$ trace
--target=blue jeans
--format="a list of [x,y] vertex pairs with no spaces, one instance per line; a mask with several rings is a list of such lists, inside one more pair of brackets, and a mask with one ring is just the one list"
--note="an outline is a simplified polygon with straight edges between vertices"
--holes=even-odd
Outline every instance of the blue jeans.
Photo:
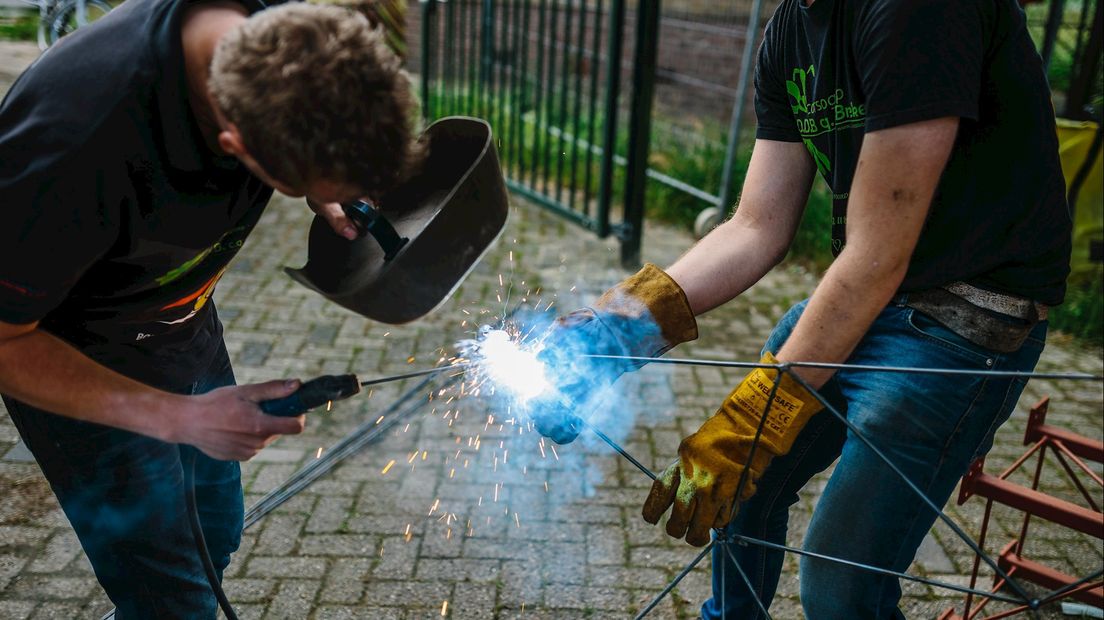
[[[743,504],[726,531],[779,544],[786,544],[788,512],[808,480],[840,459],[813,513],[803,547],[807,551],[902,572],[910,566],[918,547],[938,516],[889,467],[830,411],[813,416],[788,454],[774,459],[759,482],[757,494]],[[1025,379],[844,370],[837,373],[820,393],[937,505],[941,508],[973,459],[989,451],[996,430],[1010,415],[1026,383]],[[921,313],[899,304],[885,308],[848,360],[849,364],[977,370],[1032,371],[1043,349],[1047,324],[1038,324],[1019,351],[1000,355],[973,344]],[[905,618],[897,606],[902,593],[898,579],[803,555],[800,561],[800,593],[805,615],[812,620]],[[752,619],[761,617],[754,597],[720,544],[713,550],[713,597],[702,606],[702,618]],[[749,578],[755,595],[768,607],[777,588],[784,552],[732,543],[728,546]],[[764,348],[777,353],[806,307],[803,301],[783,316]]]
[[[6,397],[4,401],[22,439],[35,456],[76,533],[101,585],[116,607],[117,620],[177,618],[186,619],[216,618],[216,602],[198,557],[185,510],[181,456],[193,447],[166,443],[134,433],[51,414]],[[244,512],[239,463],[218,461],[199,453],[196,460],[196,497],[205,538],[220,577],[240,543]],[[201,393],[234,383],[234,375],[225,348],[200,380],[174,391],[181,393]]]

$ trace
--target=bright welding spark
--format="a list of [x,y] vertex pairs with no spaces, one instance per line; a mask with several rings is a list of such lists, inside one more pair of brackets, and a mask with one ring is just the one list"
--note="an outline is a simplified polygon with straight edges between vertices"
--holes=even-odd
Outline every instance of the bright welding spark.
[[391,468],[392,468],[396,461],[393,459],[388,462],[388,463],[383,469],[381,473],[381,475],[386,475]]
[[533,348],[523,346],[505,330],[481,329],[481,339],[465,343],[478,361],[478,371],[484,373],[492,383],[508,391],[523,402],[543,393],[549,386],[545,373],[544,364],[537,359],[536,352]]
[[447,615],[448,601],[449,600],[444,600],[442,606],[441,612],[441,616],[443,617]]

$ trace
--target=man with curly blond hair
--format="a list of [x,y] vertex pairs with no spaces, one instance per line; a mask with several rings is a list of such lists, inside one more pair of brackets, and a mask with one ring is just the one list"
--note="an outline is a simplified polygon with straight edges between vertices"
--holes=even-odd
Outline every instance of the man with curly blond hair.
[[302,197],[345,238],[357,235],[338,203],[381,194],[404,177],[419,155],[415,103],[409,79],[379,33],[363,17],[338,8],[300,4],[267,9],[255,0],[130,0],[98,22],[61,40],[20,77],[0,107],[0,391],[19,433],[43,469],[109,597],[116,604],[119,618],[215,618],[216,603],[202,570],[187,523],[181,486],[181,458],[197,455],[196,488],[204,535],[220,575],[241,540],[243,510],[239,465],[282,434],[302,432],[305,419],[266,417],[256,403],[290,394],[299,386],[296,379],[236,386],[211,294],[275,191]]

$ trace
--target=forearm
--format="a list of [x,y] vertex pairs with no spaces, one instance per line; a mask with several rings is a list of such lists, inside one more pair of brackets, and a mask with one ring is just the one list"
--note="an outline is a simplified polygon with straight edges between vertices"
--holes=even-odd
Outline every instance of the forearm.
[[42,330],[36,329],[0,341],[0,392],[38,408],[69,417],[115,427],[157,438],[171,440],[173,415],[186,398],[158,390],[128,378],[97,363],[63,341]]
[[[870,261],[845,250],[825,275],[815,291],[793,331],[776,356],[779,361],[812,361],[826,363],[842,363],[847,359],[882,310],[892,298],[904,276],[905,270],[899,265],[892,265],[885,268],[871,268]],[[821,387],[834,373],[833,369],[797,368],[796,372],[815,388]]]
[[670,267],[667,271],[685,292],[695,315],[699,315],[728,301],[747,290],[783,259],[796,231],[807,201],[815,169],[802,144],[757,140],[751,157],[738,208],[732,218],[710,233]]
[[699,315],[727,302],[747,290],[780,261],[785,255],[785,246],[774,239],[772,232],[742,218],[738,215],[715,229],[666,270],[684,291],[695,315]]
[[[847,224],[847,244],[814,293],[800,320],[776,357],[783,362],[799,361],[841,363],[846,360],[903,281],[923,226],[938,182],[956,135],[959,119],[950,116],[866,134],[852,185]],[[832,370],[804,368],[796,371],[816,388],[824,384],[833,374]]]

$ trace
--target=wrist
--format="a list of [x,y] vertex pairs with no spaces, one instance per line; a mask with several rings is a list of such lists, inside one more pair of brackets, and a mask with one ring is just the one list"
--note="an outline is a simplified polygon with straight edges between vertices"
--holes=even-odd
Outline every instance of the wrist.
[[643,338],[640,344],[649,350],[645,352],[648,356],[660,355],[676,345],[696,339],[698,335],[695,317],[685,293],[675,280],[654,264],[648,263],[640,271],[624,280],[601,296],[595,304],[595,309],[599,312],[634,320],[646,320],[654,325],[655,335],[651,338]]
[[187,414],[193,401],[192,397],[162,392],[156,392],[139,399],[129,406],[142,413],[136,421],[140,427],[137,432],[154,438],[167,443],[183,443],[188,420],[194,417]]

